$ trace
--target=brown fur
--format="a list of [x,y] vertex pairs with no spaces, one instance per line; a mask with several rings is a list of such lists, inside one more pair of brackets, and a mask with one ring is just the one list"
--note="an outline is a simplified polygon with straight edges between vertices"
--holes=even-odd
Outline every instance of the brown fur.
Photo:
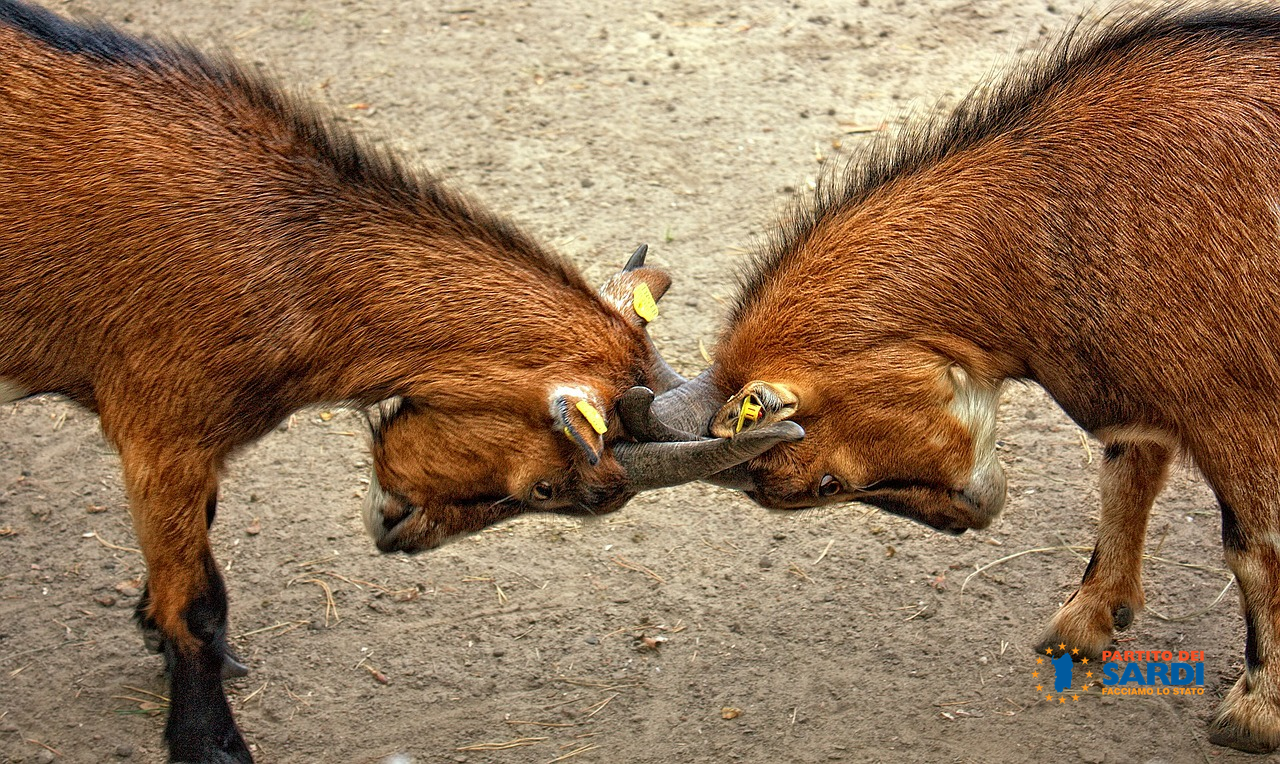
[[[1255,751],[1280,745],[1280,346],[1280,16],[1269,5],[1236,10],[1166,13],[1119,21],[1104,31],[1071,37],[1037,67],[965,102],[951,119],[875,150],[784,230],[753,274],[717,352],[716,384],[726,396],[754,382],[789,391],[799,400],[793,417],[808,432],[805,441],[777,447],[749,464],[757,500],[771,507],[801,507],[834,501],[865,500],[947,530],[986,526],[1004,503],[998,467],[981,473],[975,465],[995,451],[976,448],[974,426],[956,413],[956,396],[995,391],[1007,378],[1037,381],[1080,425],[1124,453],[1104,468],[1102,517],[1091,572],[1048,635],[1095,653],[1141,604],[1140,561],[1147,515],[1173,454],[1181,450],[1196,462],[1223,502],[1226,558],[1239,579],[1249,629],[1246,672],[1212,724],[1215,742]],[[726,421],[742,406],[740,392],[716,421]],[[837,495],[821,493],[824,474],[840,483]]]
[[[325,401],[368,405],[395,395],[411,402],[375,442],[375,470],[383,488],[414,503],[418,520],[434,523],[429,540],[401,533],[394,548],[417,549],[527,509],[610,511],[625,502],[618,465],[607,452],[594,467],[554,420],[548,398],[558,386],[573,386],[610,417],[610,405],[630,386],[647,382],[652,355],[639,320],[598,296],[573,268],[512,227],[426,176],[410,173],[225,60],[208,58],[182,47],[138,42],[111,28],[71,24],[30,6],[1,2],[0,18],[0,392],[59,393],[98,413],[107,438],[119,448],[135,526],[151,574],[141,622],[161,633],[174,673],[174,704],[166,734],[175,760],[249,761],[216,680],[224,645],[225,600],[207,541],[221,465],[236,448],[266,433],[294,409]],[[609,294],[625,294],[642,281],[659,297],[670,282],[664,273],[643,268],[621,275]],[[536,481],[551,481],[556,496],[546,502],[527,501]],[[574,412],[567,424],[600,439]]]

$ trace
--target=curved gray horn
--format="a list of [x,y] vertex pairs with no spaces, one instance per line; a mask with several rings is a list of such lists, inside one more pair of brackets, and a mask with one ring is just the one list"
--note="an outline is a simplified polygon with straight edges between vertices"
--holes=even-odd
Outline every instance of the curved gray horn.
[[703,479],[754,458],[779,443],[799,441],[804,437],[804,428],[792,421],[782,421],[774,424],[745,431],[731,438],[711,439],[677,442],[618,443],[613,446],[615,456],[628,475],[631,490],[640,491],[672,486]]
[[651,409],[655,399],[654,391],[640,385],[631,388],[618,399],[616,406],[617,413],[627,431],[635,440],[643,442],[679,442],[699,439],[697,435],[672,428],[653,416]]
[[[669,366],[658,351],[645,327],[644,334],[647,343],[653,354],[653,363],[650,370],[655,389],[661,392],[673,389],[685,383],[685,378]],[[644,267],[649,245],[641,243],[629,258],[622,268],[622,273],[628,273]]]
[[661,394],[678,388],[688,383],[686,379],[671,367],[660,354],[646,330],[646,336],[653,351],[654,361],[651,367],[655,389]]
[[641,267],[644,265],[649,245],[641,243],[622,268],[623,272],[629,272]]
[[705,482],[722,487],[745,492],[755,490],[756,486],[755,482],[750,475],[745,462],[743,462],[702,479]]
[[713,367],[705,370],[687,382],[663,392],[654,400],[650,415],[669,428],[699,436],[709,436],[711,418],[727,400],[712,382]]

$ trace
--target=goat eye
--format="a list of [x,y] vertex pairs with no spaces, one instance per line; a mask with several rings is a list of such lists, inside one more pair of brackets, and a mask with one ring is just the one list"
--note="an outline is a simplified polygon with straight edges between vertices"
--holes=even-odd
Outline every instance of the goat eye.
[[531,498],[537,501],[546,501],[551,499],[553,494],[552,486],[547,481],[540,481],[535,483],[531,490]]
[[839,493],[843,490],[842,484],[836,479],[829,474],[823,476],[819,484],[818,492],[822,496],[827,497],[835,495]]

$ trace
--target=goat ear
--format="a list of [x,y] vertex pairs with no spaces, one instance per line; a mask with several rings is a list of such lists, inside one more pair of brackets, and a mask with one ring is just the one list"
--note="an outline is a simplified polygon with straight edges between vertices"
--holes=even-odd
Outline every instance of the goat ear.
[[574,388],[559,388],[551,394],[550,404],[553,426],[576,444],[584,453],[589,463],[594,466],[599,462],[604,449],[604,436],[608,428],[603,412],[591,402],[591,396],[584,391]]
[[785,385],[756,380],[748,383],[712,417],[710,432],[717,437],[730,437],[745,430],[770,425],[790,418],[797,410],[799,398]]
[[615,275],[600,288],[599,294],[635,325],[644,326],[658,316],[657,303],[671,286],[671,278],[665,271],[644,265],[648,245],[642,244],[631,257],[620,272]]

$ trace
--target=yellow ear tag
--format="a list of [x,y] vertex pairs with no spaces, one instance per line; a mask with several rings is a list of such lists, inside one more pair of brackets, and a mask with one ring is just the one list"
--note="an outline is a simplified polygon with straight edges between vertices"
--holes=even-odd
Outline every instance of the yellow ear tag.
[[753,395],[749,394],[743,399],[735,432],[741,432],[748,420],[754,422],[760,419],[763,410],[763,406],[757,403]]
[[633,294],[633,307],[637,315],[647,322],[651,322],[657,318],[659,313],[656,302],[648,285],[644,283],[641,283],[635,287]]
[[576,407],[597,434],[604,435],[607,431],[607,426],[603,417],[597,409],[588,402],[580,400],[576,403]]

